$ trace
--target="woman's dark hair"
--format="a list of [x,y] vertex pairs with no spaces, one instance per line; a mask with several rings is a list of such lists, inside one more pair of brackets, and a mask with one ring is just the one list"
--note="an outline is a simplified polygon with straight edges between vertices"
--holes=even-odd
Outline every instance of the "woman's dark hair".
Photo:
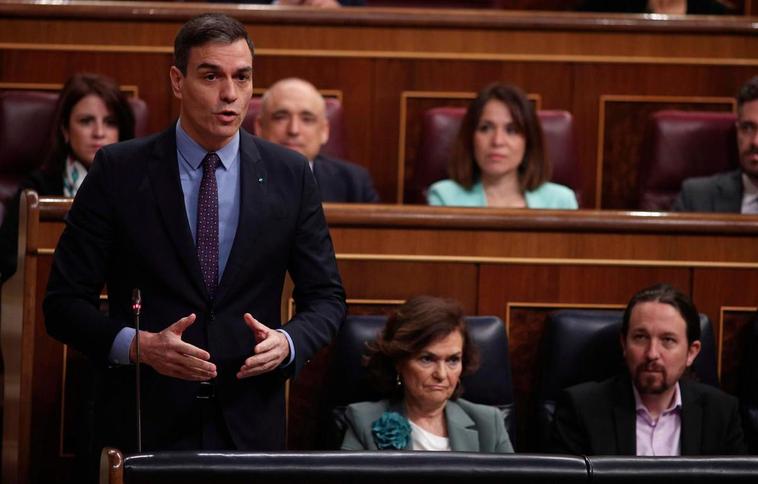
[[[478,368],[478,351],[470,340],[461,306],[455,301],[429,296],[415,296],[402,305],[390,316],[384,329],[377,339],[367,345],[368,353],[365,362],[368,370],[383,395],[391,399],[402,399],[404,386],[397,385],[398,374],[396,368],[398,364],[409,359],[437,340],[444,338],[455,331],[459,331],[463,337],[462,360],[462,374],[469,374]],[[450,398],[456,399],[462,391],[459,384]]]
[[522,90],[515,86],[495,83],[485,87],[469,105],[462,122],[448,167],[448,177],[469,190],[482,177],[474,153],[474,135],[479,124],[485,105],[491,100],[501,101],[508,108],[516,128],[526,138],[524,158],[518,168],[519,185],[523,191],[532,191],[551,178],[551,166],[545,154],[542,129],[535,111]]
[[95,95],[101,98],[108,109],[115,116],[119,132],[119,141],[130,139],[134,137],[135,119],[127,98],[112,79],[97,74],[76,74],[67,80],[62,89],[56,106],[51,137],[51,146],[42,169],[51,174],[63,173],[66,158],[71,154],[69,145],[64,136],[64,128],[68,129],[72,110],[80,100],[89,95]]

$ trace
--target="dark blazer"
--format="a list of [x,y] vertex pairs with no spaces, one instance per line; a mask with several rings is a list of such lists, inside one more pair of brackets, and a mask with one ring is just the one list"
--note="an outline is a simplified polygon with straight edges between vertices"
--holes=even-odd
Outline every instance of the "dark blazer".
[[63,173],[50,174],[39,169],[33,172],[21,183],[15,196],[8,204],[0,228],[0,280],[5,283],[16,271],[17,267],[20,197],[24,189],[32,189],[42,196],[63,196]]
[[363,167],[355,164],[321,155],[317,155],[313,163],[313,172],[321,192],[323,202],[329,202],[374,203],[379,202],[379,197],[374,188],[372,179],[368,171]]
[[[513,449],[500,412],[496,407],[477,404],[460,399],[447,401],[445,414],[451,450],[466,452],[512,453]],[[380,418],[384,412],[391,411],[403,414],[402,405],[398,403],[392,404],[387,399],[376,402],[362,402],[349,405],[346,411],[346,418],[349,425],[342,446],[342,450],[378,450],[371,431],[372,423]],[[406,449],[411,450],[410,438]]]
[[700,177],[688,179],[683,182],[681,191],[672,206],[672,210],[686,212],[715,212],[740,213],[742,204],[743,188],[741,176],[741,170],[735,170],[730,172],[722,173],[706,177]]
[[[154,136],[111,145],[100,150],[73,203],[55,253],[47,294],[43,306],[49,334],[83,352],[98,364],[100,375],[95,412],[97,429],[105,433],[102,443],[134,449],[135,435],[133,367],[109,367],[107,358],[116,333],[131,323],[130,301],[133,288],[142,289],[142,329],[157,332],[192,312],[198,319],[183,333],[184,340],[208,351],[217,367],[216,398],[236,448],[246,450],[281,449],[284,445],[284,382],[336,334],[345,314],[344,294],[317,189],[306,160],[294,152],[240,131],[240,213],[236,236],[213,302],[207,294],[186,214],[176,156],[175,126],[167,130]],[[200,384],[160,375],[143,365],[142,392],[144,450],[168,448],[183,428],[197,423],[189,420]],[[255,344],[254,336],[241,317],[247,311],[269,327],[280,328],[280,301],[286,271],[292,276],[297,312],[285,327],[295,347],[295,360],[288,368],[237,381],[235,375]],[[105,284],[108,290],[108,317],[99,312],[99,296]]]
[[[577,385],[564,390],[557,403],[553,428],[554,452],[579,455],[636,455],[636,413],[631,381],[627,374],[601,382],[590,382]],[[681,455],[721,455],[744,454],[745,450],[737,399],[708,385],[680,380],[682,404],[681,421]]]

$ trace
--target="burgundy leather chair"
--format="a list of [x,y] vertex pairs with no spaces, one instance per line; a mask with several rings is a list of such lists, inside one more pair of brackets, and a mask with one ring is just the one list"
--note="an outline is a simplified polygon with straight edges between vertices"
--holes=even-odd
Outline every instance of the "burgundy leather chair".
[[736,142],[736,115],[732,113],[665,110],[653,113],[648,120],[642,152],[642,158],[639,163],[637,208],[644,210],[665,211],[670,209],[681,188],[681,184],[686,178],[704,176],[731,170],[738,166],[738,156]]
[[[346,150],[344,130],[343,112],[340,100],[335,98],[330,98],[325,98],[326,104],[326,116],[330,126],[330,134],[329,139],[326,144],[322,146],[321,153],[325,155],[343,159],[346,157]],[[241,126],[251,133],[255,134],[255,119],[259,115],[261,108],[261,97],[254,97],[250,102],[247,114]]]
[[[463,107],[439,107],[427,110],[424,114],[422,122],[421,140],[411,179],[406,188],[405,199],[406,203],[426,203],[425,191],[430,184],[447,177],[447,166],[465,111]],[[546,152],[553,166],[552,181],[565,185],[573,189],[581,206],[581,175],[574,135],[573,117],[568,111],[552,110],[541,110],[537,113],[543,130]]]
[[[23,90],[9,91],[0,92],[0,222],[2,221],[7,203],[15,196],[20,182],[31,172],[40,166],[50,147],[51,133],[54,113],[59,94],[55,92]],[[144,136],[147,132],[148,107],[143,100],[130,97],[129,101],[135,116],[135,137]]]

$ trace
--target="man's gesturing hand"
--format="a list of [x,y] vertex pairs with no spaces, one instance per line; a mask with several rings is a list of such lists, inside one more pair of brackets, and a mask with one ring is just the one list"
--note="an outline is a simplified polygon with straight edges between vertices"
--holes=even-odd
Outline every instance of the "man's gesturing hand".
[[243,317],[244,321],[254,333],[257,343],[253,350],[255,354],[251,357],[247,358],[237,374],[237,378],[244,378],[262,374],[273,370],[279,366],[289,355],[289,344],[287,338],[280,332],[269,328],[255,319],[251,314],[245,313]]
[[[164,375],[192,381],[205,381],[216,377],[216,365],[209,362],[210,354],[203,350],[181,340],[182,333],[197,319],[194,313],[179,320],[159,333],[140,331],[138,336],[140,340],[140,358],[141,362],[153,367],[157,372]],[[130,359],[134,362],[136,358],[136,341],[133,339],[130,349]]]

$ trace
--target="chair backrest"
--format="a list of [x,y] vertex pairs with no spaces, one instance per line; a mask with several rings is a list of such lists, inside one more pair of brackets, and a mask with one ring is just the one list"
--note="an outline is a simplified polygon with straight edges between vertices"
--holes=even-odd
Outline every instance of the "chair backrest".
[[[623,310],[561,310],[553,313],[548,317],[541,352],[541,371],[536,392],[537,397],[536,422],[540,444],[545,450],[549,441],[556,400],[562,390],[573,385],[589,381],[602,381],[626,370],[619,339]],[[700,314],[701,336],[701,351],[691,367],[697,377],[702,383],[718,386],[715,339],[712,326],[707,316]]]
[[758,365],[758,312],[753,318],[744,343],[744,356],[741,363],[739,387],[739,397],[746,443],[751,454],[758,454],[758,373],[755,369]]
[[[348,316],[335,341],[328,379],[333,382],[330,394],[332,411],[333,435],[330,439],[338,445],[345,430],[344,412],[347,405],[354,402],[379,400],[383,397],[370,382],[362,361],[366,351],[366,343],[374,340],[384,327],[388,317],[371,315],[372,316]],[[514,441],[514,404],[507,336],[501,319],[493,316],[468,316],[466,320],[469,333],[480,354],[480,365],[476,373],[462,377],[463,397],[474,402],[498,407],[501,411],[512,441]]]
[[[56,105],[59,96],[58,92],[23,90],[0,91],[0,204],[2,204],[1,221],[8,202],[15,196],[20,182],[31,172],[41,166],[50,147],[53,119]],[[131,97],[129,101],[135,116],[135,136],[147,135],[148,109],[146,103],[140,99]]]
[[726,112],[705,112],[666,110],[653,113],[648,120],[638,173],[638,185],[637,208],[644,210],[669,210],[680,190],[682,182],[689,177],[706,176],[736,168],[738,164],[736,140],[735,114]]
[[[340,100],[336,98],[325,97],[326,107],[326,115],[330,128],[330,134],[328,142],[322,146],[321,151],[322,154],[342,159],[346,158],[347,154],[343,109]],[[251,133],[255,134],[255,120],[261,110],[261,97],[254,97],[249,104],[248,111],[242,124],[242,127]]]
[[[421,139],[411,178],[408,183],[405,195],[406,202],[415,203],[426,203],[425,192],[430,184],[447,177],[447,167],[466,108],[459,107],[439,107],[427,110],[423,115],[421,133]],[[541,110],[537,112],[543,130],[546,153],[553,167],[552,181],[568,186],[574,190],[581,205],[581,176],[573,125],[573,116],[568,111],[550,110]]]

